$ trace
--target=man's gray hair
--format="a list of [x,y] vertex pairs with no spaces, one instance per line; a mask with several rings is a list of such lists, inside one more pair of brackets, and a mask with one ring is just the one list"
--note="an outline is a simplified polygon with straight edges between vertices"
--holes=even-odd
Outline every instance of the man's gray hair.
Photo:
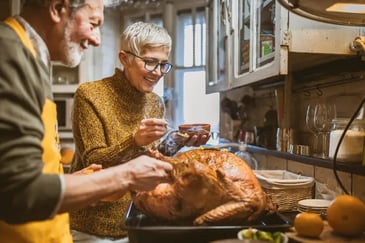
[[[48,4],[52,1],[50,0],[21,0],[22,6],[30,6],[43,7],[48,6]],[[86,2],[86,0],[69,0],[71,8],[78,8],[84,6]],[[121,0],[103,0],[104,6],[107,7],[111,7],[120,4]]]

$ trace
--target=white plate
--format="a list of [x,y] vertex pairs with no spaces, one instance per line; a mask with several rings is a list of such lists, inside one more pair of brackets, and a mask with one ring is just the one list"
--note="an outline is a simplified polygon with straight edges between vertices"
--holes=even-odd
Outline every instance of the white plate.
[[305,199],[298,202],[298,204],[299,206],[304,207],[315,208],[319,208],[323,209],[328,208],[331,202],[330,200],[318,199]]
[[[242,237],[242,233],[243,233],[249,230],[252,230],[253,234],[254,233],[259,230],[255,228],[247,228],[249,229],[244,229],[239,231],[237,234],[238,239],[243,240],[249,240],[251,239],[247,239]],[[282,239],[281,243],[288,243],[288,236],[283,233],[280,233],[282,237]],[[262,229],[261,231],[263,231]],[[263,239],[262,241],[264,241]],[[268,240],[267,242],[269,242]]]
[[305,208],[298,208],[298,211],[301,212],[315,213],[319,215],[326,215],[326,209],[318,210],[311,209]]

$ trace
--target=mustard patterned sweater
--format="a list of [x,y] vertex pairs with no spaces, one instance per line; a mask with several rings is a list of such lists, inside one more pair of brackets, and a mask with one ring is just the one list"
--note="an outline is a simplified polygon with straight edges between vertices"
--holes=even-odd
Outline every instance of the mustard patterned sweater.
[[[71,166],[71,172],[81,169],[93,163],[97,163],[102,164],[104,169],[124,162],[139,155],[142,148],[136,145],[133,138],[133,133],[147,112],[149,117],[162,118],[164,111],[164,107],[162,99],[156,93],[142,93],[133,87],[126,78],[121,70],[116,69],[113,76],[97,81],[82,84],[77,90],[74,97],[73,120],[73,132],[76,148],[75,156]],[[124,217],[130,203],[130,196],[128,194],[118,200],[95,206],[90,206],[70,213],[71,219],[71,228],[80,231],[96,235],[116,238],[126,236],[126,232],[122,230],[123,226]]]

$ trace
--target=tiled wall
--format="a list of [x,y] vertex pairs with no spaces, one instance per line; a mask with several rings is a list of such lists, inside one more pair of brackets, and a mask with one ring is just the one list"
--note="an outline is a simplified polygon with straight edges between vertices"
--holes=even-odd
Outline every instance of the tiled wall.
[[[296,143],[311,145],[313,144],[313,134],[306,128],[305,121],[306,108],[308,104],[312,104],[323,99],[327,99],[334,102],[338,111],[338,115],[342,117],[346,116],[350,117],[357,107],[364,96],[365,98],[365,80],[350,83],[346,83],[331,87],[321,88],[322,95],[318,96],[317,90],[312,90],[308,92],[295,92],[292,94],[292,98],[290,114],[290,127],[295,129],[296,133]],[[270,108],[277,109],[275,101],[274,89],[254,91],[249,87],[244,87],[221,93],[222,99],[227,97],[240,105],[240,100],[243,96],[248,94],[255,99],[255,107],[247,109],[248,112],[249,122],[246,122],[246,126],[250,128],[254,126],[262,126],[265,118],[265,114]],[[235,140],[234,136],[237,132],[241,123],[239,120],[232,120],[228,114],[223,111],[220,118],[221,137],[227,138],[231,140]]]
[[[296,144],[302,144],[313,145],[313,134],[306,128],[305,121],[306,106],[310,103],[313,103],[325,98],[335,101],[337,107],[340,114],[352,115],[363,97],[365,97],[365,80],[361,80],[350,83],[346,82],[331,86],[323,86],[320,91],[322,95],[320,97],[318,90],[315,89],[308,92],[293,92],[290,114],[291,120],[291,127],[296,130]],[[287,170],[301,175],[313,177],[316,181],[314,198],[325,198],[332,199],[335,195],[343,193],[335,177],[334,170],[304,163],[256,153],[254,155],[259,163],[259,169]],[[256,102],[255,108],[250,110],[249,116],[253,124],[260,126],[264,120],[264,115],[271,105],[275,105],[274,90],[262,90],[256,91],[249,87],[243,87],[231,91],[223,92],[221,98],[227,97],[238,103],[243,96],[248,94],[255,98]],[[360,175],[343,172],[338,172],[339,177],[346,190],[365,201],[365,175]],[[221,137],[227,138],[234,141],[233,137],[239,128],[240,122],[231,119],[228,114],[223,112],[221,115]]]
[[[321,167],[302,163],[294,161],[256,153],[254,156],[257,160],[259,164],[259,169],[278,170],[286,170],[298,174],[305,176],[313,177],[316,183],[315,186],[315,198],[333,199],[334,196],[343,193],[335,178],[333,170],[331,169]],[[339,177],[341,181],[344,186],[351,194],[356,196],[365,201],[365,176],[358,175],[345,172],[338,172]]]

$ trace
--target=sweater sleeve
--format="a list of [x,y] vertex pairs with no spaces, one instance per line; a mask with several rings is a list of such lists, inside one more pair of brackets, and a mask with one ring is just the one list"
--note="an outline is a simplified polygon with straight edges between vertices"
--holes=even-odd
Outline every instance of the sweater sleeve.
[[[74,140],[77,148],[83,164],[83,168],[93,163],[102,164],[104,169],[105,168],[120,164],[133,158],[144,152],[143,148],[136,145],[134,139],[133,134],[129,133],[125,136],[120,136],[118,143],[110,145],[109,143],[104,125],[100,117],[97,109],[101,109],[100,107],[96,108],[86,96],[85,91],[81,85],[76,92],[74,98],[72,119]],[[75,169],[81,169],[79,164]]]
[[10,223],[20,223],[37,220],[42,220],[51,217],[59,200],[61,192],[61,187],[59,175],[42,173],[43,166],[41,141],[43,136],[43,129],[41,117],[42,108],[45,98],[42,76],[44,69],[40,64],[11,32],[2,26],[0,26],[2,33],[0,40],[1,51],[0,60],[0,162],[0,219]]

